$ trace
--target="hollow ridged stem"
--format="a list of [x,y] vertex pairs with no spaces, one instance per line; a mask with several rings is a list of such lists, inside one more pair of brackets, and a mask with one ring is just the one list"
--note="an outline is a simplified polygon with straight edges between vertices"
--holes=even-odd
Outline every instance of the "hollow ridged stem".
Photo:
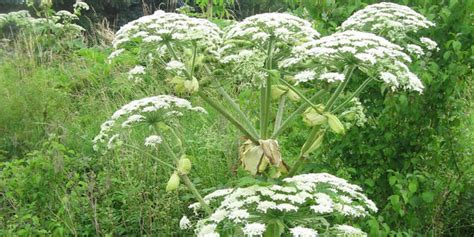
[[[261,88],[261,125],[261,138],[266,140],[268,133],[268,128],[270,120],[271,108],[271,91],[272,79],[270,75],[266,78],[266,82],[263,88]],[[267,70],[271,70],[272,68],[273,53],[274,39],[270,38],[268,43],[267,56],[265,67]]]
[[252,133],[253,136],[257,138],[258,137],[258,133],[256,129],[253,125],[250,120],[240,108],[239,105],[234,102],[234,101],[226,91],[219,85],[218,89],[217,87],[218,92],[222,95],[225,101],[230,104],[233,109],[237,112],[238,116],[240,116],[241,122],[242,120],[244,124],[250,131],[248,132]]
[[330,111],[331,107],[332,107],[339,96],[343,91],[347,85],[350,80],[350,79],[355,68],[355,66],[352,66],[346,70],[346,74],[345,79],[342,83],[340,83],[336,90],[330,98],[326,104],[325,109],[326,111]]
[[[274,131],[271,137],[271,139],[275,139],[287,128],[290,123],[308,107],[311,105],[306,101],[298,107],[281,125],[278,129]],[[309,99],[307,100],[310,101],[314,100],[323,94],[323,91],[319,91]]]
[[348,103],[355,97],[361,93],[365,87],[374,79],[370,77],[361,84],[351,96],[342,103],[339,105],[334,109],[330,112],[335,112],[339,110],[345,106]]
[[218,103],[204,94],[203,92],[199,91],[196,93],[208,104],[215,109],[222,115],[230,122],[235,126],[243,133],[247,136],[248,136],[251,141],[256,144],[260,144],[258,142],[259,138],[252,135],[252,133],[246,128],[235,118]]
[[274,129],[273,131],[277,131],[281,126],[282,121],[284,112],[286,99],[286,95],[282,95],[279,100],[278,110],[276,116],[275,120]]

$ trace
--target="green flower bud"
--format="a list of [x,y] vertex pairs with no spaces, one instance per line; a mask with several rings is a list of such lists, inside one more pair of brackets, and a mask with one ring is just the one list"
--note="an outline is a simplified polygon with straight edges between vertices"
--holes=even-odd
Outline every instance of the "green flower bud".
[[187,156],[183,155],[178,162],[178,172],[182,174],[188,174],[190,172],[191,168],[191,163],[190,159],[189,159],[185,157]]
[[199,83],[196,78],[192,77],[194,78],[191,80],[185,80],[184,82],[184,86],[185,92],[192,93],[197,92],[199,88]]
[[287,94],[288,98],[292,101],[296,102],[300,100],[300,96],[298,94],[291,90],[289,90]]
[[345,133],[345,129],[343,125],[338,118],[335,115],[328,113],[323,114],[327,117],[328,121],[328,123],[330,127],[333,131],[334,132],[338,134],[343,134]]
[[173,191],[177,189],[180,183],[180,178],[177,172],[175,172],[171,175],[166,187],[166,191],[169,192]]
[[271,88],[271,96],[273,100],[277,100],[284,94],[288,92],[288,88],[283,85],[272,85]]
[[327,117],[321,114],[313,108],[311,107],[307,109],[306,110],[303,114],[303,120],[305,123],[306,124],[311,127],[314,126],[323,124],[327,122]]
[[278,70],[272,69],[274,70],[270,70],[266,71],[268,72],[271,79],[278,80],[280,79],[280,72]]
[[324,136],[324,131],[321,131],[320,130],[319,135],[314,141],[310,148],[305,152],[306,155],[310,153],[319,148],[322,144]]

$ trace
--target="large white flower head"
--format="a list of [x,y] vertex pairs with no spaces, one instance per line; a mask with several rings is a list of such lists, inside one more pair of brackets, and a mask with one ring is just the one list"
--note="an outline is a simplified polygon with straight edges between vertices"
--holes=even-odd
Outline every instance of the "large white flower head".
[[[167,123],[171,122],[175,118],[179,117],[186,112],[194,112],[207,113],[202,107],[193,107],[189,101],[184,99],[169,95],[160,95],[158,96],[149,97],[133,101],[123,106],[118,110],[106,121],[101,125],[101,129],[99,133],[93,140],[94,145],[94,149],[98,150],[102,145],[106,145],[108,149],[113,149],[117,143],[122,142],[121,137],[124,133],[124,131],[139,125],[147,125],[155,124],[160,122]],[[162,139],[159,135],[152,135],[144,139],[144,145],[154,147],[161,143]]]
[[117,32],[113,44],[116,49],[120,48],[128,42],[137,42],[134,40],[140,40],[144,43],[162,43],[167,41],[176,42],[187,42],[194,41],[203,46],[212,48],[221,42],[221,32],[218,26],[208,20],[189,17],[183,14],[169,13],[159,10],[152,15],[144,16],[136,20],[130,22],[120,28]]
[[[112,43],[115,51],[110,54],[109,61],[125,52],[124,51],[133,53],[139,60],[159,58],[169,61],[170,57],[176,60],[175,55],[179,58],[190,58],[190,55],[185,55],[185,52],[192,51],[193,47],[197,47],[197,52],[202,53],[208,52],[215,55],[215,51],[222,40],[222,33],[218,26],[208,20],[189,17],[183,14],[169,13],[160,10],[151,15],[144,16],[128,23],[123,26],[118,30]],[[133,48],[143,48],[138,52]],[[164,60],[158,60],[160,63]]]
[[[268,53],[272,53],[274,59],[279,59],[286,58],[292,47],[301,43],[316,39],[320,35],[317,31],[313,29],[311,23],[305,20],[287,13],[266,13],[259,14],[246,18],[242,21],[228,27],[224,36],[224,46],[218,49],[216,53],[221,63],[227,64],[231,63],[242,71],[250,72],[255,79],[262,79],[268,75],[262,69]],[[245,67],[245,71],[240,69]]]
[[[299,218],[286,220],[293,226],[298,226],[286,231],[296,236],[315,236],[319,232],[325,232],[327,229],[314,230],[299,225],[309,223],[299,223],[298,220],[316,216],[326,217],[331,216],[339,216],[349,219],[367,216],[371,212],[377,212],[375,204],[364,195],[361,187],[349,183],[345,180],[326,173],[300,175],[284,179],[282,184],[278,185],[263,186],[255,185],[243,188],[222,189],[213,192],[204,197],[204,201],[210,205],[217,207],[209,217],[199,220],[195,232],[200,233],[211,224],[216,232],[225,226],[233,225],[241,228],[246,233],[253,233],[257,235],[263,232],[266,223],[256,224],[248,224],[255,220],[269,220],[273,216],[297,216]],[[201,204],[195,203],[189,206],[195,210],[199,210]]]
[[[338,32],[328,36],[300,45],[293,50],[293,57],[287,59],[278,64],[282,68],[288,68],[304,62],[316,62],[315,66],[322,67],[320,71],[323,72],[338,65],[343,66],[350,64],[356,65],[360,70],[369,75],[379,79],[390,86],[392,90],[403,89],[417,91],[421,93],[424,88],[419,78],[410,71],[407,65],[411,62],[411,57],[404,53],[402,48],[375,34],[350,30],[350,31]],[[393,75],[388,79],[387,74]],[[340,81],[334,79],[331,81]]]
[[[422,15],[413,10],[409,7],[388,2],[379,3],[370,5],[356,12],[339,26],[341,31],[354,30],[367,32],[371,32],[377,35],[385,37],[396,43],[404,46],[409,42],[408,37],[409,34],[414,34],[421,30],[435,26],[435,24]],[[420,44],[429,50],[436,49],[436,42],[434,47],[429,47],[420,37]],[[429,46],[432,46],[433,41],[431,41]]]
[[225,36],[225,40],[238,39],[244,39],[254,41],[263,44],[271,38],[275,39],[278,41],[290,44],[294,44],[303,41],[307,41],[319,37],[319,33],[313,29],[311,23],[298,17],[285,13],[262,13],[264,14],[259,14],[246,18],[242,21],[230,27]]

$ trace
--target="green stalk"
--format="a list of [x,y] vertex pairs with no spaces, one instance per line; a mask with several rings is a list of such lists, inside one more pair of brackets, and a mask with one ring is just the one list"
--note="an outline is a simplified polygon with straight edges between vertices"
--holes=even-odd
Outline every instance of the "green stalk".
[[333,113],[339,110],[345,106],[348,103],[356,96],[360,94],[360,93],[373,79],[374,78],[370,77],[361,84],[351,96],[342,103],[336,107],[336,108],[331,111]]
[[308,138],[302,148],[300,152],[299,158],[295,163],[290,169],[288,176],[289,177],[293,176],[298,171],[301,166],[305,162],[307,158],[306,151],[309,149],[319,133],[318,133],[320,129],[320,126],[317,126],[313,127],[311,132]]
[[[288,176],[293,176],[298,170],[302,164],[306,161],[307,157],[305,153],[311,146],[315,140],[317,136],[319,130],[319,126],[314,126],[316,127],[313,127],[311,132],[305,143],[302,148],[299,158],[290,170]],[[355,68],[355,66],[351,66],[347,71],[345,80],[340,84],[339,85],[334,93],[330,98],[327,103],[325,109],[326,111],[330,111],[330,109],[334,104],[334,103],[339,96],[345,88],[347,85],[350,79]]]
[[280,97],[279,102],[278,109],[275,120],[274,129],[273,131],[277,131],[281,126],[283,116],[284,112],[286,99],[286,95],[285,94]]
[[174,50],[168,41],[165,41],[165,44],[168,49],[170,52],[173,58],[173,59],[178,60],[178,58]]
[[346,76],[344,81],[341,83],[339,85],[333,95],[331,96],[326,105],[325,108],[326,111],[330,111],[331,107],[332,107],[339,96],[345,88],[347,85],[350,79],[355,68],[355,66],[351,66],[346,72]]
[[191,67],[190,78],[192,79],[193,77],[195,62],[197,51],[197,45],[195,41],[192,42],[193,48],[192,64]]
[[240,108],[239,105],[234,102],[234,101],[227,92],[223,89],[221,85],[219,83],[219,87],[217,88],[219,93],[222,95],[226,102],[228,102],[231,106],[237,113],[240,118],[250,131],[254,137],[258,137],[258,135],[257,131],[253,125],[250,120]]
[[200,194],[198,190],[197,190],[192,182],[186,174],[179,174],[184,183],[190,190],[199,202],[206,213],[207,215],[211,215],[212,213],[212,211],[208,204],[206,203]]
[[255,136],[253,136],[251,132],[246,128],[236,119],[229,113],[219,104],[217,103],[213,100],[205,95],[202,91],[198,91],[197,93],[204,101],[215,109],[221,114],[230,122],[235,126],[243,133],[247,136],[248,136],[251,141],[256,144],[260,144],[258,142],[259,138]]
[[271,136],[271,139],[275,139],[287,128],[291,121],[299,115],[309,106],[310,106],[311,101],[314,100],[323,94],[323,91],[319,91],[316,93],[309,99],[302,104],[285,120],[281,125],[278,130],[275,130]]
[[[208,204],[207,204],[197,190],[194,185],[186,174],[179,173],[180,178],[184,181],[184,183],[188,189],[192,192],[196,199],[198,200],[202,207],[208,215],[212,215],[212,211]],[[179,163],[179,159],[175,153],[162,134],[159,135],[162,137],[162,143],[166,150],[172,157],[175,161],[177,165],[178,161]]]
[[135,146],[133,146],[125,143],[122,145],[131,148],[144,154],[152,158],[156,161],[160,163],[168,168],[175,169],[172,165],[157,158],[156,156],[149,153],[145,152],[141,149]]
[[313,103],[312,103],[310,99],[309,99],[296,88],[292,85],[283,79],[279,80],[284,84],[291,90],[294,92],[307,103],[314,109],[318,112],[321,113],[323,113],[323,111],[319,111],[321,110]]
[[264,134],[263,130],[265,119],[264,121],[265,113],[264,115],[265,109],[265,93],[266,91],[264,86],[262,85],[260,89],[260,116],[259,120],[260,124],[260,136],[263,138],[265,134]]
[[[264,97],[261,96],[262,104],[264,105],[260,108],[264,110],[262,114],[263,116],[260,118],[264,121],[261,124],[261,135],[262,139],[268,138],[267,137],[268,127],[270,118],[271,110],[271,90],[272,80],[271,76],[270,76],[266,78],[265,88],[261,89],[261,94],[262,92]],[[268,44],[267,56],[267,60],[265,66],[266,70],[271,70],[272,68],[273,53],[274,39],[270,37]]]

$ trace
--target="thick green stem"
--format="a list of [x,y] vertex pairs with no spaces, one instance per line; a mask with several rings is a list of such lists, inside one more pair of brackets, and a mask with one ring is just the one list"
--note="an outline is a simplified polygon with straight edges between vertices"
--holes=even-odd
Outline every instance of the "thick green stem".
[[289,126],[290,122],[291,122],[307,108],[310,104],[309,102],[314,100],[323,94],[324,91],[319,91],[313,95],[308,101],[306,101],[302,104],[283,122],[279,128],[279,129],[274,131],[271,137],[271,139],[275,139]]
[[[268,132],[268,128],[270,120],[271,112],[271,94],[272,78],[270,75],[266,78],[266,82],[263,89],[262,88],[261,93],[263,93],[263,98],[261,95],[261,103],[264,105],[260,108],[264,110],[263,111],[261,119],[263,122],[261,124],[261,138],[263,139],[267,138]],[[273,53],[274,39],[270,37],[268,44],[267,55],[267,59],[265,64],[265,68],[270,71],[272,68]]]
[[312,103],[310,99],[309,99],[296,88],[285,80],[284,79],[280,79],[281,82],[287,86],[290,90],[294,92],[303,100],[307,103],[313,108],[319,112],[322,113],[317,106],[313,103]]
[[361,84],[352,95],[330,112],[332,112],[333,113],[339,110],[345,106],[348,103],[355,97],[360,94],[363,89],[374,79],[370,77]]
[[264,119],[265,115],[265,98],[266,100],[265,93],[266,91],[264,86],[262,85],[260,89],[260,116],[259,120],[260,126],[260,136],[263,137],[264,137],[263,127],[266,125],[264,125],[265,121]]
[[291,168],[288,174],[289,177],[293,176],[299,169],[304,162],[305,162],[307,158],[307,154],[306,153],[308,150],[312,145],[314,141],[317,137],[318,133],[320,129],[320,126],[314,126],[312,129],[310,134],[308,138],[302,148],[300,152],[299,158]]
[[174,50],[171,45],[168,41],[165,41],[165,44],[167,48],[170,52],[174,60],[178,60],[178,58]]
[[147,152],[144,152],[143,149],[139,148],[135,146],[130,145],[126,143],[125,143],[122,145],[131,148],[144,154],[150,157],[159,163],[169,168],[174,170],[175,168],[170,164],[161,160],[154,155],[151,154]]
[[240,108],[238,104],[234,102],[234,101],[226,91],[219,85],[218,90],[218,92],[222,95],[226,102],[230,104],[231,106],[237,113],[240,118],[250,131],[254,137],[258,137],[258,133],[256,129],[253,125],[249,118],[243,112]]
[[[298,171],[301,166],[305,162],[307,158],[307,154],[305,154],[312,145],[317,137],[319,129],[321,128],[318,126],[314,126],[316,127],[313,127],[311,132],[305,143],[302,148],[299,158],[290,170],[288,176],[292,176]],[[346,72],[345,80],[340,84],[339,85],[336,90],[330,98],[327,103],[325,107],[325,111],[330,111],[331,108],[334,104],[336,100],[345,88],[347,85],[350,79],[355,68],[355,66],[351,66],[353,67],[348,68]]]
[[197,93],[204,101],[215,109],[221,114],[230,122],[235,126],[250,139],[253,143],[258,144],[260,144],[258,142],[259,138],[252,135],[252,133],[246,128],[235,118],[218,103],[217,103],[213,100],[205,95],[202,91],[198,91]]
[[193,194],[199,202],[206,213],[206,214],[211,215],[212,213],[212,211],[208,204],[206,203],[192,182],[186,174],[180,174],[180,176],[184,183]]
[[345,88],[350,80],[350,79],[355,68],[355,66],[352,66],[346,70],[345,80],[341,83],[339,85],[336,90],[330,98],[327,103],[325,107],[326,112],[327,111],[330,111],[331,107],[332,107],[339,96]]
[[191,79],[193,78],[195,63],[197,51],[197,45],[195,41],[194,40],[192,44],[193,46],[193,51],[192,62],[190,75]]
[[282,95],[279,100],[278,110],[276,116],[275,120],[274,129],[273,131],[277,131],[281,126],[283,116],[284,112],[286,99],[286,95]]

